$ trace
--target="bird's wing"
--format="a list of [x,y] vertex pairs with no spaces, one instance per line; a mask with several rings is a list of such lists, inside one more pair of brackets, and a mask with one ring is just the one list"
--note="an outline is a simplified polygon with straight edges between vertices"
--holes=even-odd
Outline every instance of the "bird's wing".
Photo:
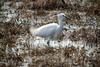
[[41,27],[36,29],[36,31],[34,31],[35,35],[43,37],[46,37],[54,35],[55,31],[57,30],[58,24],[54,23],[50,24],[49,24],[42,26]]

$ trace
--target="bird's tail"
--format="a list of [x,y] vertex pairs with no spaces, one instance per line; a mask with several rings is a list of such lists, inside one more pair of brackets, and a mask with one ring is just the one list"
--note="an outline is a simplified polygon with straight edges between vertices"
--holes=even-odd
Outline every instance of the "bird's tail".
[[34,30],[35,32],[35,28],[34,27],[30,27],[30,29],[29,30],[31,35],[34,36],[35,34]]

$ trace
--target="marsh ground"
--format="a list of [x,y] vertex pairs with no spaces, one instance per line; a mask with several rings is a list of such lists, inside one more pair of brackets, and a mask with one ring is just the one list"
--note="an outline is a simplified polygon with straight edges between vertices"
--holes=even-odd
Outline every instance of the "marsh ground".
[[[100,23],[100,18],[98,10],[93,11],[93,12],[89,9],[88,11],[84,11],[85,9],[84,10],[80,8],[80,10],[74,9],[76,6],[74,7],[72,5],[69,7],[65,6],[67,7],[65,8],[61,6],[55,6],[54,8],[57,7],[59,7],[57,9],[53,10],[50,9],[46,10],[46,8],[51,8],[49,7],[44,7],[49,5],[46,4],[46,3],[40,7],[37,4],[37,7],[31,8],[29,8],[31,4],[30,3],[28,8],[22,6],[24,6],[23,2],[15,2],[7,1],[9,2],[5,2],[1,12],[0,15],[1,19],[0,17],[0,67],[99,67],[100,65]],[[67,15],[70,16],[71,19],[67,21],[64,27],[64,29],[60,37],[60,42],[56,41],[52,41],[50,42],[50,46],[47,45],[47,40],[43,38],[33,37],[32,36],[29,31],[30,26],[33,25],[35,29],[43,25],[54,22],[56,23],[57,21],[55,16],[54,15],[61,12],[63,12]],[[45,10],[42,10],[44,9],[38,10],[41,8],[45,8]],[[39,0],[38,4],[40,2]],[[58,9],[60,7],[62,8]],[[37,10],[34,9],[38,8],[37,9]],[[74,8],[71,8],[70,7],[72,7]],[[96,13],[94,12],[97,11]]]

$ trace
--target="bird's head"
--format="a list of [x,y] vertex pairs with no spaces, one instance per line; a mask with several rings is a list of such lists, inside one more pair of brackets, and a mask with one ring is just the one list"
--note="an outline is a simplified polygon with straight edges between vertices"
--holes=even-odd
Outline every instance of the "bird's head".
[[61,14],[57,14],[58,20],[63,21],[65,21],[65,19],[69,19],[70,18],[63,13],[59,13]]

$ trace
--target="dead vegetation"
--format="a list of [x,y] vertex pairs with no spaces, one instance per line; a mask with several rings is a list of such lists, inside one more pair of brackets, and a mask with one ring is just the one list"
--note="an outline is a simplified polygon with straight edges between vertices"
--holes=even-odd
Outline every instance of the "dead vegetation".
[[75,31],[71,34],[69,38],[73,41],[75,41],[84,40],[88,42],[97,43],[97,40],[98,36],[96,36],[100,34],[96,34],[98,33],[95,31],[100,31],[96,29],[92,29],[91,27],[89,28],[85,29],[87,28],[80,28],[80,29]]
[[[90,52],[84,48],[87,47],[84,45],[85,46],[81,48],[72,46],[69,47],[67,46],[63,48],[59,46],[59,48],[56,48],[48,46],[44,46],[43,48],[39,47],[34,48],[30,46],[29,39],[31,38],[30,36],[29,29],[30,23],[26,22],[25,24],[23,20],[23,23],[18,24],[14,21],[10,20],[9,22],[0,22],[0,67],[15,67],[22,66],[23,63],[28,63],[27,67],[89,67],[87,66],[94,67],[99,67],[100,65],[100,58],[99,60],[100,54],[100,32],[99,25],[97,28],[91,27],[86,28],[85,26],[78,29],[76,29],[72,32],[70,32],[68,38],[69,39],[73,42],[84,41],[84,43],[87,42],[87,46],[90,44],[96,45],[95,49],[93,46],[89,49],[92,50],[93,48],[93,51],[89,53]],[[18,14],[18,16],[14,18],[13,19],[13,20],[22,18],[20,19],[26,18],[30,20],[30,18],[34,20],[34,27],[46,24],[51,22],[49,22],[45,23],[43,20],[48,21],[46,20],[51,20],[46,18],[48,18],[48,16],[45,18],[41,16],[44,16],[49,15],[49,12],[46,13],[43,9],[50,10],[48,9],[67,9],[72,10],[70,14],[72,19],[70,22],[72,21],[71,25],[72,24],[74,24],[79,25],[81,18],[80,20],[80,15],[76,12],[81,11],[83,11],[83,13],[86,9],[87,13],[85,14],[90,14],[96,15],[99,17],[100,12],[99,8],[99,4],[96,5],[96,4],[88,6],[81,6],[78,4],[77,4],[76,0],[72,0],[76,2],[75,4],[70,4],[73,3],[68,0],[45,0],[27,0],[23,1],[23,0],[20,2],[19,0],[17,3],[18,5],[19,1],[20,3],[21,4],[16,6],[13,2],[8,5],[14,8],[16,7],[16,11]],[[66,33],[62,36],[65,38],[65,42],[67,38],[66,36],[69,34]],[[36,11],[32,13],[31,11],[27,11],[28,9],[35,10],[36,8]],[[18,48],[19,45],[24,47],[22,47]],[[26,57],[31,57],[31,62],[29,58]],[[71,30],[67,30],[63,32],[70,31]],[[40,20],[37,16],[41,17]],[[37,23],[35,23],[35,20],[37,20]],[[34,16],[37,18],[32,18]],[[39,21],[42,21],[40,24]],[[65,14],[67,11],[65,10]],[[63,40],[62,38],[61,41]],[[89,54],[87,55],[88,52]],[[10,1],[12,0],[8,0]],[[92,9],[93,7],[93,11]],[[53,13],[52,11],[51,13]],[[57,13],[56,11],[55,13]],[[71,45],[70,43],[69,45]],[[81,43],[80,45],[82,45]],[[63,2],[64,1],[66,2]]]
[[[29,48],[28,46],[25,46],[25,44],[28,45],[30,44],[26,43],[23,45],[26,47],[22,48],[26,51],[24,53],[20,54],[16,53],[18,52],[12,53],[14,52],[10,49],[13,48],[18,44],[16,43],[15,45],[16,40],[18,39],[20,35],[25,36],[28,34],[28,25],[24,25],[22,24],[18,25],[13,23],[4,23],[4,24],[0,24],[1,28],[0,27],[1,34],[0,32],[1,38],[1,40],[3,40],[1,43],[1,45],[4,45],[5,42],[5,46],[3,47],[4,46],[0,47],[1,49],[2,47],[4,48],[0,51],[1,55],[0,56],[1,57],[1,61],[4,60],[6,60],[7,64],[7,66],[4,62],[5,67],[13,66],[17,67],[15,66],[20,66],[20,63],[23,63],[25,59],[25,57],[29,55],[32,59],[32,63],[27,66],[32,67],[64,67],[69,66],[67,67],[74,66],[83,66],[87,67],[86,64],[86,63],[90,65],[98,67],[100,64],[100,60],[98,59],[100,56],[98,53],[99,51],[99,47],[95,49],[94,50],[92,54],[91,52],[91,56],[87,56],[84,47],[80,49],[79,48],[75,48],[74,46],[62,48],[61,47],[57,48],[46,46],[43,48],[39,47],[30,49]],[[89,43],[93,43],[97,44],[98,47],[100,43],[99,40],[100,42],[99,33],[100,32],[99,29],[85,28],[83,27],[79,29],[74,31],[74,33],[73,31],[69,37],[72,41],[86,40]],[[8,47],[8,49],[12,51],[11,52],[5,53],[4,47],[7,49],[7,45]],[[1,63],[0,65],[3,66]],[[28,53],[26,52],[27,50],[28,52]],[[4,51],[2,51],[3,49]],[[95,59],[94,57],[95,55]],[[5,25],[5,28],[4,26]],[[20,40],[19,41],[20,43]],[[27,40],[26,41],[27,43]],[[10,62],[11,61],[13,62]]]
[[21,9],[22,11],[22,9],[37,10],[39,11],[40,9],[40,11],[45,10],[52,10],[57,9],[55,10],[60,9],[66,9],[72,11],[86,11],[88,15],[89,14],[90,15],[91,14],[100,16],[100,6],[99,8],[100,4],[100,1],[99,0],[93,1],[95,0],[84,0],[86,1],[82,0],[28,0],[14,1],[10,0],[11,4],[10,2],[8,5],[17,9]]

